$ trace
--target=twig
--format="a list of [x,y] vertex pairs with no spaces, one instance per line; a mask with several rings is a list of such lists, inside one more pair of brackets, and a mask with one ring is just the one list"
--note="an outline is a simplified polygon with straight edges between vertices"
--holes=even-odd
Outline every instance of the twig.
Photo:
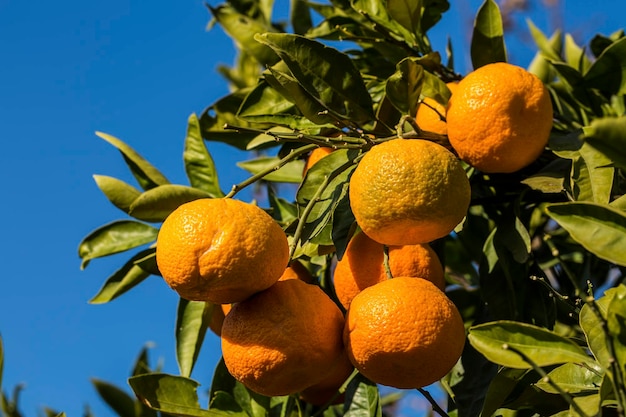
[[502,347],[503,349],[512,351],[518,355],[536,371],[542,378],[546,382],[557,391],[558,394],[582,417],[589,417],[578,405],[574,400],[572,396],[570,395],[551,379],[548,374],[531,359],[525,354],[521,351],[505,343]]
[[422,388],[417,388],[418,391],[428,400],[432,407],[434,411],[435,411],[442,417],[449,417],[449,415],[442,409],[429,392]]
[[389,248],[387,245],[383,245],[383,253],[384,255],[383,260],[383,264],[386,275],[388,279],[392,279],[393,277],[390,267],[389,260]]

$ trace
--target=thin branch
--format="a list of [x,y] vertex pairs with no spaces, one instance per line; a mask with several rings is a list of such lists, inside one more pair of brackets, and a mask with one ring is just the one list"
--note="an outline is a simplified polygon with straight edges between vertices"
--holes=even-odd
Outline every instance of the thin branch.
[[422,388],[417,388],[418,391],[428,400],[432,407],[434,411],[435,411],[442,417],[449,417],[449,416],[439,405],[434,399],[430,393]]
[[383,260],[383,264],[386,275],[388,279],[392,279],[393,277],[390,267],[389,260],[389,248],[387,245],[383,245],[383,253],[384,255]]

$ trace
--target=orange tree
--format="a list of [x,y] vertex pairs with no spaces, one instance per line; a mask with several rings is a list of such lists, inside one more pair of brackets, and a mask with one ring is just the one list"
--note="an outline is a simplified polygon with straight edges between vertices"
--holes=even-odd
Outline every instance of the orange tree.
[[[626,38],[622,30],[609,36],[596,35],[586,47],[577,45],[571,36],[556,32],[550,38],[529,24],[538,52],[523,77],[533,73],[531,85],[508,76],[483,76],[488,91],[495,77],[502,80],[491,92],[500,95],[496,105],[473,109],[478,88],[462,87],[466,74],[455,73],[451,51],[435,52],[427,34],[449,7],[448,1],[336,0],[320,3],[291,1],[289,24],[273,21],[271,2],[236,0],[209,8],[213,19],[235,42],[239,53],[234,67],[219,69],[233,92],[209,105],[202,114],[189,116],[183,157],[189,185],[171,184],[161,172],[123,141],[101,132],[97,135],[119,150],[137,182],[137,187],[110,176],[94,176],[99,189],[128,217],[102,226],[85,237],[78,248],[83,268],[95,258],[130,252],[130,256],[93,297],[92,303],[106,303],[130,290],[151,275],[161,276],[156,251],[160,223],[182,204],[199,199],[237,198],[240,191],[252,184],[268,191],[265,210],[283,230],[289,242],[289,259],[305,267],[319,287],[338,305],[333,285],[333,267],[354,235],[363,232],[352,209],[350,179],[370,150],[394,139],[433,142],[452,155],[450,173],[462,167],[472,192],[466,199],[464,185],[443,195],[438,174],[420,177],[419,152],[415,164],[382,158],[375,175],[361,183],[359,210],[383,218],[370,237],[420,235],[421,214],[437,219],[446,217],[443,206],[465,215],[428,241],[445,268],[446,295],[463,320],[465,344],[460,358],[448,355],[441,384],[448,396],[445,407],[435,403],[427,389],[414,382],[423,376],[414,361],[402,367],[402,351],[383,351],[407,338],[431,332],[437,338],[436,349],[448,354],[459,341],[437,327],[447,319],[428,316],[429,328],[402,328],[408,317],[419,317],[444,293],[430,284],[428,291],[400,294],[407,311],[385,311],[389,326],[376,326],[376,342],[359,335],[360,361],[351,354],[351,365],[338,359],[334,385],[324,385],[325,400],[310,401],[299,392],[272,397],[262,395],[233,377],[223,361],[216,367],[207,405],[200,406],[192,371],[214,311],[229,312],[206,300],[181,298],[177,313],[176,341],[179,376],[150,370],[142,353],[129,382],[136,398],[100,381],[95,384],[107,402],[122,415],[176,415],[180,416],[335,415],[382,416],[384,405],[397,400],[397,395],[381,397],[375,371],[393,376],[380,383],[395,385],[393,377],[402,376],[402,387],[420,390],[441,416],[568,416],[624,415],[626,403],[626,287],[622,283],[626,261],[626,102]],[[469,52],[475,72],[507,60],[501,13],[494,0],[486,0],[477,13]],[[504,147],[500,168],[481,170],[455,150],[444,131],[432,132],[415,118],[419,106],[427,106],[445,122],[448,109],[454,133],[465,137],[464,153],[491,147],[480,140],[486,130],[490,141],[527,141]],[[251,177],[223,191],[206,142],[219,141],[250,152],[251,158],[240,163]],[[333,150],[304,171],[305,158],[320,146]],[[384,369],[385,357],[376,357],[377,370],[366,368],[376,347],[393,362],[393,372]],[[403,173],[402,181],[389,181],[384,188],[366,186],[395,171]],[[382,237],[383,268],[391,279],[388,246],[397,244]],[[357,301],[362,317],[380,317],[368,301]],[[464,93],[450,102],[449,84],[458,82]],[[293,196],[279,186],[282,182],[299,184]],[[385,305],[396,305],[392,290],[385,289]],[[427,369],[435,368],[439,357],[430,350]],[[425,198],[399,198],[419,188]],[[406,206],[442,200],[435,208]],[[353,329],[346,326],[343,343],[350,345]],[[376,288],[368,288],[366,299],[377,300]],[[314,341],[302,347],[317,355]],[[406,346],[425,345],[421,340],[408,340]],[[530,102],[535,91],[540,96],[537,107]],[[264,311],[255,295],[255,311]]]

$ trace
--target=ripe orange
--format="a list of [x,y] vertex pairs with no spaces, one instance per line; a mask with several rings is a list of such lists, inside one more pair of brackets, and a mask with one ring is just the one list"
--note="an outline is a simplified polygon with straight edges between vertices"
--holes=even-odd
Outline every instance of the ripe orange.
[[329,147],[321,147],[314,149],[306,160],[305,165],[303,172],[304,176],[308,170],[316,163],[324,157],[328,155],[333,152],[333,149]]
[[343,403],[345,395],[339,395],[338,390],[352,373],[354,368],[348,357],[344,350],[339,362],[332,370],[331,374],[323,380],[317,384],[307,388],[301,392],[301,398],[305,401],[313,405],[322,406],[328,404],[332,399],[332,404]]
[[388,245],[410,245],[429,242],[447,235],[463,220],[470,203],[470,184],[462,165],[454,155],[442,146],[426,140],[409,140],[400,138],[384,142],[373,147],[366,153],[352,174],[349,186],[349,197],[352,210],[358,224],[368,236],[380,243]]
[[377,383],[403,389],[418,388],[434,383],[446,375],[453,367],[461,356],[465,341],[465,331],[462,317],[455,306],[444,293],[429,281],[420,278],[398,277],[377,284],[364,290],[355,297],[346,316],[346,325],[344,331],[344,342],[350,359],[355,366],[364,376]]
[[[416,122],[421,129],[427,131],[437,133],[443,135],[447,135],[447,125],[445,120],[442,120],[441,116],[446,116],[446,107],[441,104],[432,98],[426,97],[419,106],[416,115]],[[446,84],[452,94],[455,91],[458,83],[456,82],[450,82]]]
[[217,304],[225,304],[240,301],[270,286],[277,281],[286,268],[289,255],[288,241],[282,229],[267,213],[257,206],[236,200],[223,199],[200,199],[182,205],[169,215],[163,223],[157,238],[156,258],[158,267],[166,282],[185,299],[211,302]]
[[[308,283],[312,283],[313,278],[306,268],[298,261],[294,261],[291,265],[287,267],[279,279],[279,281],[290,279],[298,279]],[[221,330],[225,316],[227,315],[231,308],[231,304],[223,304],[214,306],[210,322],[209,327],[216,335],[221,336]]]
[[553,121],[553,109],[548,90],[537,76],[520,67],[505,63],[493,63],[479,68],[466,76],[458,85],[448,104],[447,115],[448,137],[451,145],[462,160],[486,173],[508,173],[516,171],[528,165],[537,159],[544,149],[548,141]]
[[233,377],[253,391],[268,396],[291,395],[319,383],[331,375],[333,368],[339,365],[344,348],[342,338],[344,318],[338,306],[317,286],[293,279],[281,281],[241,302],[234,304],[224,321],[222,328],[222,353],[227,368]]
[[[334,286],[337,297],[344,307],[348,309],[353,298],[362,290],[388,278],[383,265],[384,260],[383,245],[376,242],[363,233],[358,233],[350,241],[342,259],[338,261],[334,273]],[[440,261],[433,249],[427,244],[417,244],[419,245],[389,246],[389,265],[392,276],[401,276],[420,277],[431,281],[442,291],[445,287],[444,271]]]

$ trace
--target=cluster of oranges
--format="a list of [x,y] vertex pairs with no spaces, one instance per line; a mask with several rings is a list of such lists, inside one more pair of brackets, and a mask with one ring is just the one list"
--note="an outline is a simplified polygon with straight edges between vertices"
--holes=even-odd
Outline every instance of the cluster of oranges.
[[[221,336],[223,357],[229,372],[249,389],[268,396],[299,394],[305,400],[320,406],[337,397],[337,390],[355,369],[374,382],[399,388],[420,388],[444,378],[461,356],[465,341],[465,328],[461,314],[445,294],[444,268],[429,243],[448,235],[463,221],[471,201],[471,187],[462,161],[486,173],[514,172],[533,162],[545,148],[552,124],[552,107],[547,91],[537,78],[513,64],[497,63],[479,68],[458,83],[448,84],[453,93],[447,107],[425,100],[415,118],[420,128],[448,136],[452,150],[428,140],[395,138],[375,145],[364,154],[349,180],[349,202],[360,230],[351,239],[342,258],[336,262],[333,279],[337,303],[314,281],[308,270],[296,261],[290,261],[288,240],[283,230],[261,207],[231,199],[200,199],[180,206],[164,222],[158,236],[156,253],[159,270],[168,284],[186,299],[206,301],[222,306],[214,311],[211,328]],[[306,169],[331,151],[322,148],[311,155]]]

